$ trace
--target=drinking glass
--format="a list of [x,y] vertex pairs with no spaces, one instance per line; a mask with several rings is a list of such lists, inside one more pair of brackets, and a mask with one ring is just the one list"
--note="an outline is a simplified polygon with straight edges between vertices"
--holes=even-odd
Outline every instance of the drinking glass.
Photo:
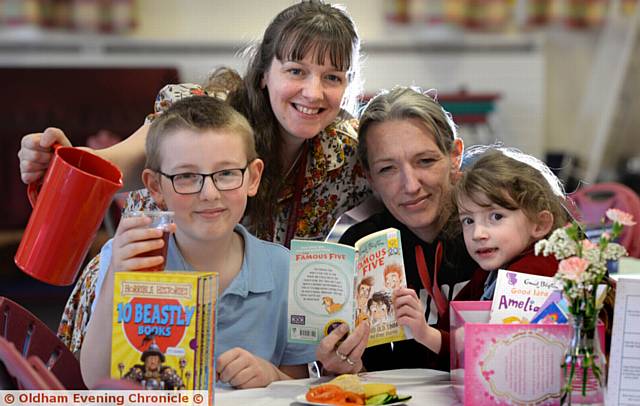
[[171,232],[170,226],[174,221],[174,212],[168,211],[157,211],[149,210],[147,211],[126,211],[123,215],[124,218],[131,217],[149,217],[153,221],[146,227],[150,228],[154,228],[163,230],[162,240],[164,240],[164,244],[161,248],[141,253],[136,257],[140,257],[163,256],[163,262],[159,265],[136,270],[138,271],[153,272],[163,271],[166,263],[167,254],[169,242],[169,237]]

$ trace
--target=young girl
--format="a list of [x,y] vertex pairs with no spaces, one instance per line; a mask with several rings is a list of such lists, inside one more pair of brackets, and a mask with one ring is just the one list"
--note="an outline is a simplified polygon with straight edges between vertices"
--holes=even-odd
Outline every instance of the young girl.
[[[193,97],[177,102],[151,125],[146,142],[147,163],[142,175],[143,181],[158,205],[175,213],[176,230],[169,242],[166,269],[205,271],[218,271],[220,296],[217,303],[216,369],[222,382],[241,388],[266,386],[274,380],[307,377],[307,364],[315,359],[314,346],[288,344],[286,330],[289,251],[280,245],[259,240],[239,224],[247,204],[247,198],[257,193],[263,166],[256,153],[252,130],[245,118],[226,103],[210,97]],[[137,257],[141,253],[160,248],[163,244],[160,230],[144,228],[149,219],[144,217],[122,218],[114,238],[104,246],[99,256],[87,269],[78,282],[72,296],[90,297],[95,292],[93,313],[86,308],[78,309],[76,317],[69,319],[76,346],[81,349],[80,358],[84,380],[89,387],[108,375],[111,334],[105,334],[105,327],[111,326],[114,272],[141,269],[162,264],[162,257]],[[82,337],[87,316],[91,315],[83,342]]]
[[470,282],[461,292],[456,300],[492,300],[498,269],[507,269],[517,272],[547,276],[552,276],[556,273],[558,264],[554,257],[536,256],[532,250],[535,242],[548,236],[553,230],[566,224],[568,218],[563,190],[559,181],[543,163],[533,157],[514,150],[500,147],[481,147],[481,152],[471,151],[472,163],[463,173],[454,190],[453,196],[458,208],[459,218],[468,252],[481,269],[474,274]]

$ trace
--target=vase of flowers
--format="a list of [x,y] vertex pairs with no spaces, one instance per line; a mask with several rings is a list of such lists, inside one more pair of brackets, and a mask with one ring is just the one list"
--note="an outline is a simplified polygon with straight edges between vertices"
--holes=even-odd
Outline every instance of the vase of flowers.
[[548,239],[544,239],[535,244],[536,255],[554,255],[560,262],[555,278],[561,282],[564,295],[567,300],[573,334],[562,363],[564,381],[562,385],[561,403],[567,405],[604,404],[606,378],[606,359],[596,329],[598,314],[603,305],[607,287],[603,282],[607,273],[607,263],[627,255],[625,248],[614,242],[625,226],[636,225],[631,215],[616,209],[608,209],[605,216],[611,221],[610,231],[602,233],[596,243],[586,238],[582,227],[575,222],[553,232]]
[[579,316],[572,316],[572,339],[565,353],[562,364],[562,374],[563,380],[561,390],[561,405],[603,405],[605,396],[606,372],[606,359],[595,325],[589,325],[590,321],[586,321]]

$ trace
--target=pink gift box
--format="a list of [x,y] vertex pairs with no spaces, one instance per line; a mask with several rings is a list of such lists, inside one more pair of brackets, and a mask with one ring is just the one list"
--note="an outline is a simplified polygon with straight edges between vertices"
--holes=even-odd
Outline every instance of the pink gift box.
[[[571,326],[564,324],[489,324],[491,301],[474,301],[460,302],[452,301],[451,306],[451,376],[456,394],[465,405],[481,406],[486,405],[559,405],[562,372],[561,365],[563,356],[572,336]],[[604,342],[604,327],[600,322],[598,329],[602,346]]]

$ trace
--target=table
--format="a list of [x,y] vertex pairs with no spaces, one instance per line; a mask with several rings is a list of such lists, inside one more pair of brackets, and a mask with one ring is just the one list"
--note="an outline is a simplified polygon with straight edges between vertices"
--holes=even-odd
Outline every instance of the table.
[[[456,397],[451,384],[449,373],[439,371],[423,369],[403,369],[363,373],[361,377],[364,382],[384,382],[396,385],[399,393],[412,395],[412,399],[408,402],[408,406],[429,405],[433,406],[444,405],[448,406],[461,405]],[[324,377],[319,379],[314,378],[275,382],[266,388],[239,390],[217,388],[215,395],[215,406],[222,406],[260,405],[278,406],[299,406],[304,404],[294,400],[297,396],[306,393],[309,386],[325,382],[331,378]]]

